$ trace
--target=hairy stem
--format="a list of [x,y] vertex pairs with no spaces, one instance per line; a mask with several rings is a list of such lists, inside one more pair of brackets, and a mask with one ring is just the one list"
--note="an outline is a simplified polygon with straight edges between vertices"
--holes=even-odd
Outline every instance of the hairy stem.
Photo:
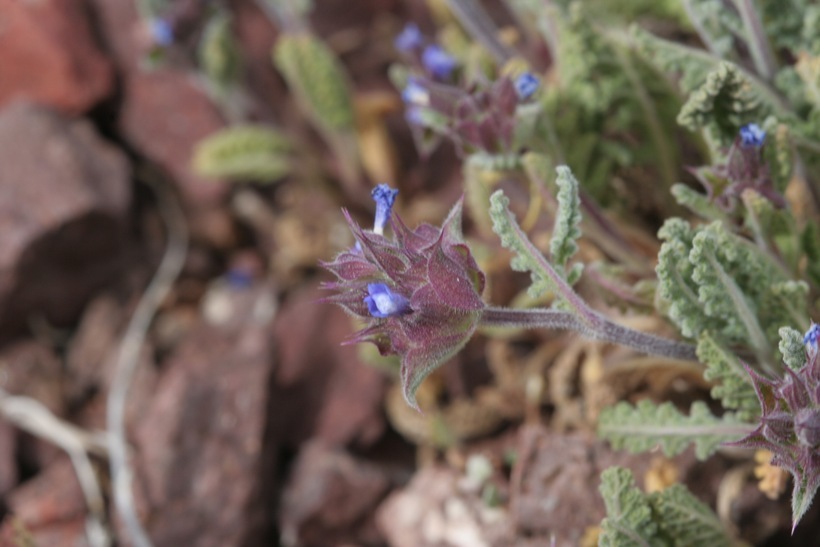
[[446,0],[448,7],[472,37],[489,51],[501,66],[514,56],[513,52],[498,40],[496,26],[484,9],[476,0]]
[[767,37],[765,34],[761,21],[752,0],[735,0],[734,3],[740,14],[746,31],[747,43],[753,59],[757,72],[767,81],[771,81],[776,69],[776,61]]
[[584,322],[571,312],[547,309],[511,309],[496,307],[489,307],[482,313],[482,326],[521,328],[544,328],[574,331],[588,338],[626,346],[648,354],[683,360],[697,360],[694,345],[665,338],[635,330],[617,324],[591,309],[586,309],[586,313],[594,317],[594,321]]

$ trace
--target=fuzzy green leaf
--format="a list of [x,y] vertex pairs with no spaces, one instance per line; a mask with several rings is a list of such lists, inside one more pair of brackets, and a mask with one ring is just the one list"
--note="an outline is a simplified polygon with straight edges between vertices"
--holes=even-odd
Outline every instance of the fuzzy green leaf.
[[693,228],[683,220],[674,218],[668,220],[658,233],[665,241],[659,254],[657,270],[660,296],[669,303],[669,317],[678,325],[685,336],[696,338],[703,330],[709,330],[718,338],[727,344],[746,344],[752,347],[761,359],[771,361],[778,338],[777,330],[784,324],[806,322],[807,285],[793,281],[764,253],[750,242],[726,230],[720,222]]
[[516,253],[510,264],[513,270],[523,272],[530,271],[532,282],[528,292],[532,298],[536,298],[547,291],[552,290],[564,305],[569,309],[577,311],[580,317],[585,316],[586,306],[574,292],[561,273],[552,266],[526,236],[509,210],[509,199],[499,189],[490,198],[490,214],[493,224],[493,229],[500,239],[502,245]]
[[780,341],[778,348],[783,357],[784,363],[795,372],[801,370],[805,365],[807,361],[806,351],[801,332],[791,327],[783,327],[779,329]]
[[287,155],[290,148],[290,142],[283,134],[269,127],[246,125],[231,127],[213,134],[196,144],[192,160],[192,167],[200,176],[238,181],[261,182],[270,182],[281,178],[289,172],[290,164]]
[[707,196],[683,184],[676,184],[671,187],[671,191],[677,203],[685,207],[699,216],[707,220],[712,220],[729,221],[727,214],[709,200]]
[[220,95],[226,94],[230,88],[237,84],[241,71],[241,60],[240,53],[232,32],[230,16],[225,12],[219,10],[209,21],[203,33],[198,50],[200,64],[206,76]]
[[598,434],[611,442],[614,448],[637,452],[650,451],[659,445],[667,456],[673,456],[683,451],[690,443],[694,443],[696,458],[703,460],[716,450],[721,443],[736,440],[745,432],[741,422],[733,413],[727,413],[718,418],[712,415],[705,403],[699,401],[692,404],[689,416],[683,415],[670,401],[659,405],[644,399],[635,406],[622,402],[601,412],[598,427]]
[[599,488],[607,510],[607,517],[602,521],[598,547],[647,546],[656,546],[669,545],[659,535],[659,527],[653,516],[652,509],[645,495],[637,488],[634,478],[629,470],[618,467],[612,467],[601,473],[601,484]]
[[720,146],[728,146],[735,138],[741,126],[750,122],[763,119],[769,112],[748,81],[735,66],[724,62],[709,73],[703,83],[689,95],[678,116],[679,124],[693,131],[708,129],[710,135]]
[[582,235],[579,227],[581,216],[580,203],[578,189],[579,185],[568,166],[559,166],[556,170],[558,175],[556,182],[559,190],[557,194],[558,208],[550,244],[550,250],[552,261],[555,265],[565,270],[569,259],[578,251],[577,239]]
[[677,547],[686,547],[698,545],[714,547],[729,547],[732,543],[725,529],[717,516],[711,508],[700,501],[682,485],[676,484],[661,491],[649,495],[648,499],[656,519],[660,526],[663,536],[671,538],[671,545]]
[[820,228],[815,222],[808,222],[800,236],[802,250],[807,258],[806,271],[807,278],[816,286],[820,286]]
[[346,75],[340,63],[333,53],[321,40],[309,33],[285,33],[279,39],[273,53],[273,59],[277,69],[282,73],[292,91],[316,124],[327,132],[350,131],[354,129],[354,116],[351,96]]
[[708,74],[720,63],[720,59],[712,56],[703,51],[657,37],[633,24],[631,31],[640,52],[647,57],[652,64],[667,74],[680,74],[680,85],[683,91],[688,94],[696,89],[701,83],[705,81]]
[[667,220],[658,233],[659,237],[665,241],[660,250],[656,269],[659,280],[658,290],[661,298],[669,304],[668,315],[678,326],[684,336],[696,339],[702,330],[722,331],[722,322],[718,319],[706,315],[698,296],[698,286],[692,279],[694,264],[688,259],[696,231],[685,221],[678,218],[672,218]]
[[723,408],[735,410],[739,419],[749,421],[758,416],[760,412],[760,406],[752,384],[740,361],[732,352],[713,337],[710,332],[706,331],[699,336],[697,350],[698,359],[708,366],[703,375],[705,379],[716,384],[711,391],[711,396],[715,399],[721,401]]

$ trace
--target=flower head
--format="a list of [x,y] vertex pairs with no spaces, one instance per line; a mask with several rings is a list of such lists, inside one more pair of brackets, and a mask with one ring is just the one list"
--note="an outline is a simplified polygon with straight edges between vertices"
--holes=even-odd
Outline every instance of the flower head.
[[397,50],[404,53],[408,53],[419,48],[423,45],[423,37],[419,28],[415,23],[408,23],[403,29],[401,33],[397,35],[394,41],[394,45]]
[[806,512],[820,484],[820,394],[820,362],[816,348],[818,329],[814,323],[804,337],[808,351],[808,362],[798,371],[787,368],[785,376],[778,379],[765,378],[748,367],[746,369],[751,379],[761,406],[761,415],[758,427],[744,438],[732,444],[743,447],[769,450],[773,454],[772,464],[790,472],[794,479],[794,489],[792,499],[792,517],[794,527]]
[[457,60],[439,46],[434,44],[426,47],[422,54],[422,64],[427,71],[435,78],[442,79],[448,79],[457,66]]
[[531,73],[526,72],[516,77],[514,84],[519,100],[523,101],[532,97],[537,90],[540,84],[539,79]]
[[750,123],[741,127],[739,133],[741,146],[745,148],[759,148],[763,146],[766,136],[766,132],[758,125],[754,123]]
[[416,408],[415,391],[426,376],[463,347],[475,331],[485,307],[481,296],[484,286],[484,278],[461,235],[461,202],[453,208],[440,229],[425,223],[410,231],[395,214],[390,220],[394,235],[392,240],[378,233],[361,229],[345,211],[345,215],[361,250],[341,252],[334,261],[322,265],[337,277],[337,281],[325,284],[325,288],[338,292],[325,300],[338,304],[351,314],[366,321],[368,325],[352,337],[347,343],[373,342],[383,355],[393,354],[401,356],[401,375],[405,399]]

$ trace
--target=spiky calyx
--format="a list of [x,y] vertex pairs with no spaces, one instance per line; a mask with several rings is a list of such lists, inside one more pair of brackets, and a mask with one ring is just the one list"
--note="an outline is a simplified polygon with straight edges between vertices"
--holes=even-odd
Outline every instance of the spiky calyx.
[[747,436],[732,444],[743,447],[769,450],[773,455],[771,464],[791,472],[794,480],[792,503],[792,526],[796,526],[809,507],[820,484],[820,361],[816,350],[808,352],[807,363],[797,371],[786,367],[785,376],[777,379],[771,379],[762,376],[747,366],[746,369],[754,385],[761,407],[759,426]]
[[[324,267],[336,275],[338,281],[325,284],[325,288],[339,292],[325,300],[338,304],[351,314],[367,321],[368,326],[354,335],[347,343],[373,342],[383,355],[398,354],[401,359],[401,378],[405,400],[416,409],[415,392],[424,378],[462,348],[474,333],[485,308],[481,295],[485,280],[461,235],[461,201],[452,210],[440,229],[425,223],[410,231],[397,216],[390,217],[394,238],[389,239],[380,234],[362,229],[345,213],[358,244],[357,248],[340,253],[333,262],[323,263]],[[398,312],[388,313],[395,308]]]

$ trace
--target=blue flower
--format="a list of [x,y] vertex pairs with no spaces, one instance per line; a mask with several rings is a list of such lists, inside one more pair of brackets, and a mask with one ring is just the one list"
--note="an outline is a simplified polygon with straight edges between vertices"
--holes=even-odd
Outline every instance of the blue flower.
[[401,94],[403,101],[408,104],[420,106],[427,106],[430,101],[430,96],[428,90],[415,79],[411,78]]
[[371,283],[367,285],[368,294],[363,301],[367,305],[369,313],[374,317],[379,318],[385,318],[406,313],[410,310],[409,300],[405,297],[399,294],[394,292],[384,283]]
[[422,46],[423,38],[418,26],[414,23],[408,23],[394,41],[394,45],[397,50],[404,53],[408,53]]
[[173,44],[174,40],[174,32],[171,24],[166,19],[158,18],[153,18],[149,23],[149,27],[151,36],[156,44],[163,47],[167,47]]
[[812,324],[808,331],[804,334],[803,341],[804,345],[809,346],[810,351],[816,351],[818,347],[818,339],[820,339],[820,324],[812,323]]
[[750,123],[740,128],[739,133],[742,147],[747,148],[759,148],[764,144],[766,133],[760,126],[754,123]]
[[371,194],[376,204],[376,209],[373,232],[382,235],[384,232],[384,228],[389,220],[392,209],[398,190],[390,188],[387,184],[379,184],[372,190]]
[[443,50],[439,45],[431,45],[426,47],[422,55],[422,63],[425,69],[436,78],[445,79],[450,76],[457,65],[456,59]]
[[525,72],[516,78],[514,84],[519,100],[527,100],[536,92],[540,84],[539,79],[531,73]]

